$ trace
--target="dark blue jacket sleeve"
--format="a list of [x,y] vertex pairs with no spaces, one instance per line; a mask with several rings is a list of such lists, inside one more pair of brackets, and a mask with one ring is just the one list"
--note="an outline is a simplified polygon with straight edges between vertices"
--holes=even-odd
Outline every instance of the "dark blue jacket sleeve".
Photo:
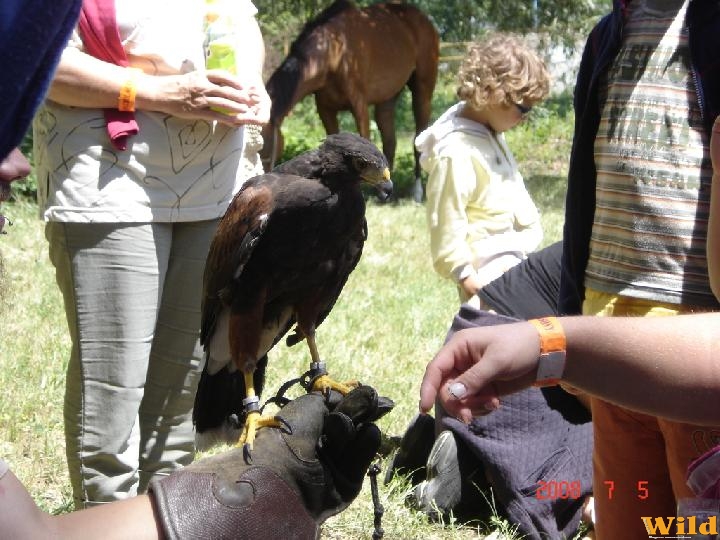
[[0,5],[0,101],[3,110],[0,116],[0,159],[4,159],[12,149],[20,144],[29,126],[34,114],[44,97],[61,54],[77,21],[82,0],[1,0]]

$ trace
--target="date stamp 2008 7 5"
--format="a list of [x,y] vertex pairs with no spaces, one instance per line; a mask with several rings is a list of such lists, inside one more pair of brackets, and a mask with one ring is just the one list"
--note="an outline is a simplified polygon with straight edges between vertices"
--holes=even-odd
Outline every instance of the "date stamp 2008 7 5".
[[[537,484],[537,489],[535,495],[537,499],[542,500],[571,499],[579,499],[582,495],[582,486],[580,480],[566,481],[567,480],[557,481],[556,480],[544,481],[540,480]],[[649,482],[645,480],[640,480],[632,487],[638,499],[643,500],[650,498],[650,489]],[[615,493],[616,487],[614,480],[606,480],[603,483],[606,488],[605,493],[595,493],[595,497],[605,495],[608,499],[612,499]]]

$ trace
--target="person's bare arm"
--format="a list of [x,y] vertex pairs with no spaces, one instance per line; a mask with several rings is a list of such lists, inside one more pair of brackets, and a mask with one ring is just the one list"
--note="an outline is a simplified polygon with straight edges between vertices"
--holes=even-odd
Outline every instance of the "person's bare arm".
[[[105,62],[74,48],[67,48],[63,54],[48,94],[48,99],[64,105],[88,108],[116,108],[121,87],[130,77],[134,77],[137,92],[135,100],[136,109],[163,112],[180,118],[213,120],[232,125],[252,123],[261,124],[266,122],[270,111],[263,105],[267,99],[265,91],[261,84],[245,83],[240,78],[222,70],[198,71],[177,75],[150,75],[143,73],[133,74],[126,68]],[[211,107],[224,109],[233,114],[226,114],[215,111]]]
[[35,538],[52,538],[53,524],[49,516],[40,510],[33,500],[28,492],[12,471],[8,471],[0,477],[0,529],[2,538],[30,539]]
[[124,540],[130,538],[138,540],[158,540],[164,538],[149,495],[143,495],[75,512],[53,516],[45,513],[37,506],[24,486],[12,472],[8,471],[0,480],[0,537],[17,539],[54,538],[62,540],[78,540],[92,538],[101,538],[109,540]]
[[[720,424],[720,346],[720,312],[672,317],[637,318],[572,317],[560,319],[567,338],[567,360],[562,380],[579,389],[631,409],[676,420],[711,425]],[[456,333],[428,365],[421,386],[420,411],[429,412],[437,396],[447,412],[468,421],[475,415],[486,414],[498,406],[497,397],[529,386],[535,381],[540,344],[538,333],[532,325],[525,322],[464,330]]]
[[708,270],[711,288],[716,297],[720,300],[720,116],[715,121],[710,144],[713,167],[713,171],[709,217],[707,240],[707,256]]
[[90,538],[102,538],[108,540],[125,540],[131,538],[137,540],[162,540],[164,536],[160,523],[155,513],[151,498],[147,495],[140,495],[108,504],[92,507],[81,511],[53,516],[52,525],[57,533],[57,537],[66,540],[82,540]]
[[711,287],[716,298],[720,299],[720,175],[713,175],[713,182],[710,207],[710,215],[708,227],[707,242],[707,251],[708,271]]

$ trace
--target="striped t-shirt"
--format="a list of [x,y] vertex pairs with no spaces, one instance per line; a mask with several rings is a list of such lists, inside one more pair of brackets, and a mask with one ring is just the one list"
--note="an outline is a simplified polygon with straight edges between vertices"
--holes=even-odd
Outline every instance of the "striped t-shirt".
[[709,284],[706,258],[706,240],[712,170],[709,155],[709,140],[703,129],[694,82],[690,70],[690,57],[685,17],[688,1],[633,0],[629,5],[623,44],[607,75],[600,123],[594,149],[597,172],[596,206],[585,285],[599,291],[655,301],[692,305],[717,305]]

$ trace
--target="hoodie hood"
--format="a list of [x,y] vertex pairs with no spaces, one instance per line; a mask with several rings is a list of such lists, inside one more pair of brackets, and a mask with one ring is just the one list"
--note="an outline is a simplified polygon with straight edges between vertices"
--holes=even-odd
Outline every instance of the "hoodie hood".
[[415,140],[415,147],[420,153],[420,164],[425,169],[428,162],[434,154],[438,153],[439,149],[438,143],[449,134],[456,131],[461,131],[476,135],[486,135],[490,133],[489,129],[481,123],[471,120],[459,115],[466,102],[461,101],[448,109],[429,127],[419,134]]

